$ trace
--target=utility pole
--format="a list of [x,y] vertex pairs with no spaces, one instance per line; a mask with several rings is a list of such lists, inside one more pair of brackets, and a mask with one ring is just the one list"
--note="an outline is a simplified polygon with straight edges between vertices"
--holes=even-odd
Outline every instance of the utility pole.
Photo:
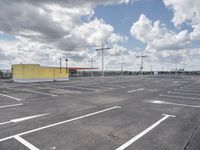
[[175,66],[177,72],[178,70],[178,60],[176,58]]
[[[93,69],[93,63],[94,65],[95,60],[93,59],[89,60],[91,61],[87,61],[91,63],[91,68]],[[92,71],[91,76],[93,76],[93,70]]]
[[91,68],[93,68],[93,65],[95,61],[94,59],[89,60],[91,61],[87,61],[91,63]]
[[189,64],[184,63],[182,64],[183,66],[183,76],[185,73],[185,66]]
[[108,76],[108,64],[106,67],[106,76]]
[[153,73],[153,67],[152,63],[150,67],[151,69],[151,76]]
[[136,56],[136,58],[140,58],[141,60],[140,73],[142,76],[143,72],[143,65],[144,61],[143,63],[144,60],[143,59],[149,56],[145,55],[144,56],[142,52],[140,56]]
[[106,47],[105,48],[103,44],[102,43],[102,47],[95,50],[97,51],[101,51],[102,55],[102,77],[104,77],[104,50],[107,50],[112,48]]
[[126,64],[122,62],[118,64],[122,65],[121,66],[121,76],[123,76],[123,65]]

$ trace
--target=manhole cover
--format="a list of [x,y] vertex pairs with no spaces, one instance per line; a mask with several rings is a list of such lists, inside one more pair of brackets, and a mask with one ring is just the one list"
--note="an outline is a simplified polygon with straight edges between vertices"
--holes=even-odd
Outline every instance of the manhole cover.
[[108,133],[108,137],[114,140],[118,140],[120,138],[117,136],[113,134],[115,133],[110,132],[112,133]]

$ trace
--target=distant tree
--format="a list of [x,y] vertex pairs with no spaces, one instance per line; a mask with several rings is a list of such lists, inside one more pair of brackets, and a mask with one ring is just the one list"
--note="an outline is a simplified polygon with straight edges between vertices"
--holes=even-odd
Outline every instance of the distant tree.
[[2,78],[4,73],[2,72],[4,71],[0,70],[0,78]]

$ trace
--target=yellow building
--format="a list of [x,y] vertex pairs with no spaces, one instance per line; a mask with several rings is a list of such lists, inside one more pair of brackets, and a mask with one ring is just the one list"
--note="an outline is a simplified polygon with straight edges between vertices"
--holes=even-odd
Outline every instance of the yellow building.
[[13,81],[16,82],[20,82],[24,83],[29,82],[35,82],[52,81],[59,81],[68,80],[69,78],[69,73],[68,69],[64,68],[56,67],[45,67],[41,66],[38,64],[14,64],[16,65],[12,65],[12,69]]

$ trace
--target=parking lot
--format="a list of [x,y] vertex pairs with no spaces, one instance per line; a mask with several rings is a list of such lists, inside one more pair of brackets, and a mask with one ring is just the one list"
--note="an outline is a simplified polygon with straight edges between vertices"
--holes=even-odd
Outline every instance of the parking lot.
[[154,78],[134,76],[127,77],[97,77],[77,78],[62,82],[31,83],[27,84],[13,83],[5,81],[0,81],[0,150],[97,150],[195,150],[200,150],[200,145],[199,141],[200,135],[200,78],[185,77],[176,79],[168,78]]

